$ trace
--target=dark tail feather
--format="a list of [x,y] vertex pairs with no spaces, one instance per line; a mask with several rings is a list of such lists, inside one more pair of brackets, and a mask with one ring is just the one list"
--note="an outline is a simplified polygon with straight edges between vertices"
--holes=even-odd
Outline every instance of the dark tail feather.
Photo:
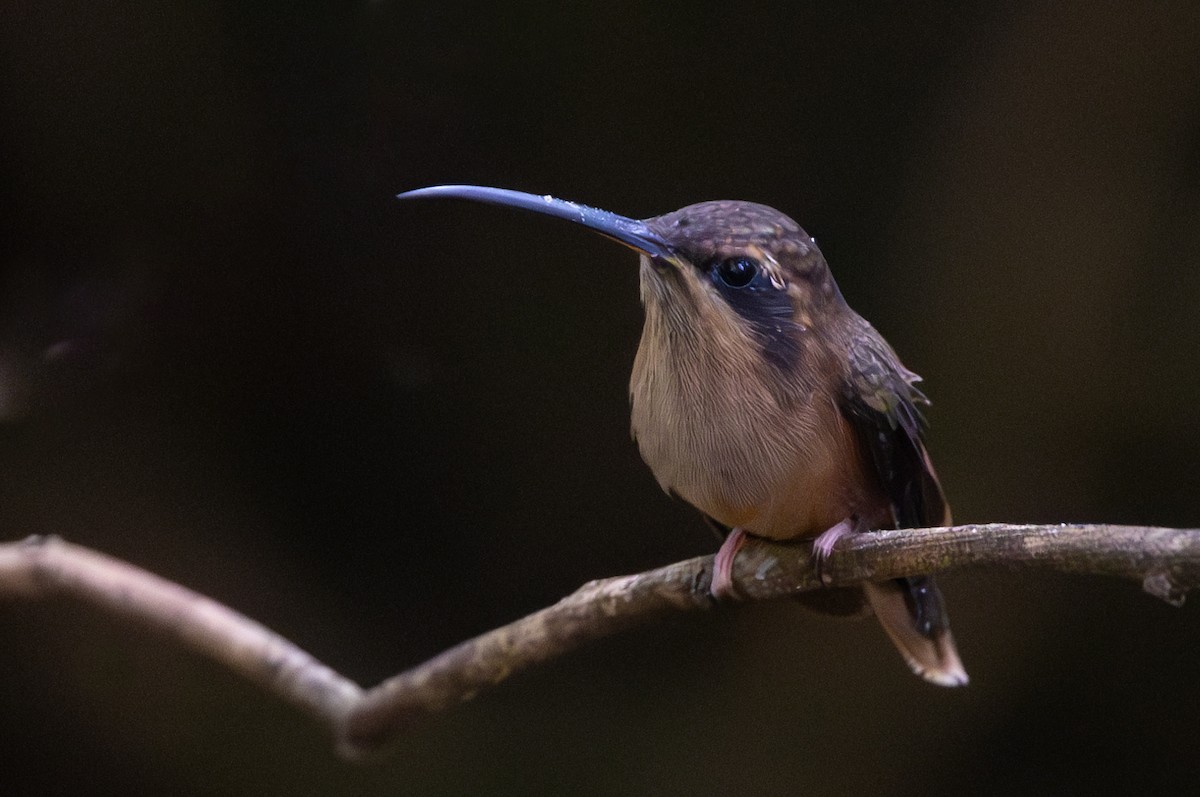
[[884,629],[914,672],[932,683],[943,686],[959,686],[967,684],[969,679],[959,657],[948,623],[941,595],[931,576],[910,579],[898,579],[881,583],[867,582],[862,585],[869,602]]

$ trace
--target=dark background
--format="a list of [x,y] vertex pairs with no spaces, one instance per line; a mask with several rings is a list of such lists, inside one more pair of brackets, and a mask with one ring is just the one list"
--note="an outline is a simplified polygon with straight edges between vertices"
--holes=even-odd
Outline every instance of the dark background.
[[[77,3],[13,0],[0,13],[0,535],[57,534],[133,561],[233,605],[366,685],[554,600],[590,578],[631,572],[714,550],[716,542],[690,510],[662,496],[628,438],[627,376],[641,326],[633,255],[564,223],[459,202],[396,203],[397,190],[467,181],[551,193],[642,218],[712,197],[759,200],[789,212],[820,240],[847,297],[928,381],[933,454],[959,521],[1085,521],[1198,526],[1200,355],[1200,13],[1195,4],[1007,4],[985,12],[921,2],[848,10],[837,4],[540,4],[496,8],[466,4]],[[359,767],[340,762],[322,728],[199,657],[71,601],[0,606],[0,787],[5,793],[410,794],[1027,794],[1197,790],[1199,610],[1175,610],[1123,582],[991,569],[943,578],[971,687],[940,691],[911,676],[874,622],[838,624],[781,604],[686,618],[604,642],[529,674],[417,730],[386,758]]]

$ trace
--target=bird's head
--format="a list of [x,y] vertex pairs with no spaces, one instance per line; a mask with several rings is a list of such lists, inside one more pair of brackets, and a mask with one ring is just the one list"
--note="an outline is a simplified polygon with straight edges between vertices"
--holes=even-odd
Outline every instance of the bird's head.
[[827,317],[845,306],[837,286],[816,243],[795,221],[771,207],[750,202],[721,200],[698,203],[657,217],[639,220],[560,199],[504,189],[477,186],[447,185],[404,192],[398,198],[451,197],[519,208],[567,220],[588,227],[641,253],[642,297],[649,317],[661,319],[666,327],[684,335],[688,329],[737,335],[756,342],[767,358],[785,366],[799,345],[797,332],[819,332]]

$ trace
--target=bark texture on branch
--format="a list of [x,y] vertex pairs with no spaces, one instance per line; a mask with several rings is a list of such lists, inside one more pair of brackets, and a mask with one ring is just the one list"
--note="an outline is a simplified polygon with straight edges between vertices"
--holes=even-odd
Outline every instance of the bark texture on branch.
[[[256,622],[204,596],[114,558],[53,538],[37,538],[0,545],[0,599],[36,599],[57,594],[71,595],[164,632],[186,646],[230,668],[331,726],[341,753],[354,759],[381,747],[423,719],[473,697],[518,672],[564,654],[594,640],[671,613],[714,608],[709,592],[713,557],[699,557],[635,575],[592,581],[552,606],[453,647],[430,660],[366,690]],[[988,565],[1047,568],[1067,572],[1115,576],[1139,582],[1148,593],[1180,606],[1187,591],[1200,585],[1200,530],[1104,525],[1020,525],[992,524],[868,533],[840,542],[821,572],[830,586]],[[769,600],[823,587],[814,572],[808,544],[780,544],[754,539],[738,554],[733,575],[735,588],[746,600]]]

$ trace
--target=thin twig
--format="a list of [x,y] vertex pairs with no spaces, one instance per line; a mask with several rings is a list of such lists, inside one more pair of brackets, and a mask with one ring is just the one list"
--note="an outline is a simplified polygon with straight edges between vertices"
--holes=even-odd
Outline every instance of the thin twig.
[[[341,753],[355,759],[380,748],[423,719],[473,697],[525,669],[560,656],[594,640],[668,614],[715,607],[709,595],[712,556],[700,557],[635,575],[592,581],[552,606],[454,647],[366,691],[260,624],[208,598],[124,562],[54,538],[38,538],[0,545],[0,599],[34,599],[65,593],[150,626],[239,673],[332,727]],[[1116,576],[1140,582],[1149,593],[1180,606],[1187,591],[1200,585],[1200,530],[1101,525],[992,525],[873,532],[842,541],[821,571],[832,586],[986,565],[1045,568],[1068,572]],[[733,572],[734,587],[746,600],[769,600],[819,588],[807,544],[787,545],[754,540],[739,553]]]

